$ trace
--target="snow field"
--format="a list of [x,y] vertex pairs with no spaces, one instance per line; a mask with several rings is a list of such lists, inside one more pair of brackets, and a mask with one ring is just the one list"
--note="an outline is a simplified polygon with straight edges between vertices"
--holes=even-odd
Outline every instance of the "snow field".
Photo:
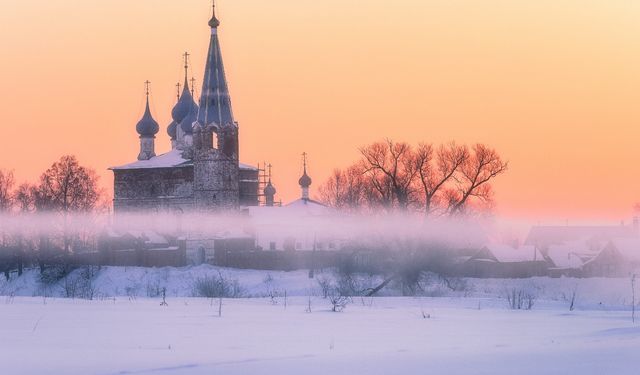
[[0,331],[3,337],[0,353],[0,363],[13,374],[154,374],[249,374],[253,373],[274,374],[304,373],[309,374],[391,374],[515,374],[637,374],[640,363],[640,325],[631,324],[627,311],[590,311],[568,312],[560,305],[529,311],[516,311],[493,307],[477,309],[477,300],[456,298],[392,298],[356,299],[341,313],[330,312],[329,302],[321,298],[311,298],[311,312],[307,312],[308,297],[288,297],[286,309],[282,298],[275,304],[269,299],[223,299],[222,316],[218,316],[218,300],[175,297],[167,298],[168,306],[160,306],[160,300],[118,298],[99,301],[25,297],[15,297],[4,300],[0,306]]
[[[288,374],[499,374],[640,374],[640,324],[630,322],[630,283],[628,279],[557,279],[541,278],[510,280],[486,279],[465,279],[461,290],[453,291],[435,282],[424,293],[433,297],[355,297],[343,312],[334,313],[328,300],[322,298],[317,282],[309,279],[306,271],[280,272],[222,269],[210,266],[154,269],[103,267],[92,280],[97,292],[94,300],[61,298],[63,281],[44,287],[36,270],[29,270],[22,276],[0,281],[0,361],[3,374]],[[241,282],[248,298],[222,300],[222,316],[218,316],[218,299],[192,298],[194,280],[219,273]],[[509,310],[504,294],[512,289],[526,290],[536,295],[534,310]],[[148,298],[149,292],[157,293],[158,288],[166,288],[168,306],[161,306],[162,297]],[[576,290],[576,310],[570,312],[568,297]],[[385,293],[398,294],[392,288]],[[319,276],[332,276],[329,271]]]

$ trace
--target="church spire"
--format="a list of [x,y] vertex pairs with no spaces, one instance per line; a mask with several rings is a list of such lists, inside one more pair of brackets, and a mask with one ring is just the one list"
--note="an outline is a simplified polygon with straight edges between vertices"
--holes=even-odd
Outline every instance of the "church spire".
[[215,2],[213,8],[213,16],[209,23],[211,30],[211,35],[209,48],[202,87],[201,96],[199,102],[198,123],[203,127],[213,126],[215,132],[222,126],[235,125],[231,104],[229,91],[224,68],[217,30],[220,23],[215,14]]

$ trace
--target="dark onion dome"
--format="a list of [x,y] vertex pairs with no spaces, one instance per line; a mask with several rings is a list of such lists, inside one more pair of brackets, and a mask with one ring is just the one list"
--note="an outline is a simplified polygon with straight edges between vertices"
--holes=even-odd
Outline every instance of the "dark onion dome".
[[299,185],[304,188],[308,188],[312,183],[312,179],[307,175],[306,168],[303,175],[299,180]]
[[170,137],[172,141],[173,140],[177,139],[177,126],[178,124],[174,121],[172,121],[167,128],[167,133]]
[[210,21],[208,23],[210,27],[215,29],[216,28],[220,25],[220,21],[214,15]]
[[276,194],[276,190],[274,186],[272,184],[270,180],[264,189],[264,195],[269,196],[273,196]]
[[216,28],[220,25],[220,21],[216,18],[215,11],[215,0],[213,3],[213,14],[211,19],[208,24],[211,28]]
[[136,125],[136,130],[141,137],[152,137],[159,132],[159,126],[157,122],[153,118],[150,111],[149,101],[147,96],[146,107],[143,117]]
[[185,134],[192,134],[193,132],[193,124],[197,121],[198,107],[194,102],[191,107],[191,109],[188,113],[182,120],[180,123],[180,126],[182,130]]
[[195,103],[190,90],[186,77],[183,90],[179,100],[173,108],[171,113],[174,121],[179,125],[188,114],[190,109]]

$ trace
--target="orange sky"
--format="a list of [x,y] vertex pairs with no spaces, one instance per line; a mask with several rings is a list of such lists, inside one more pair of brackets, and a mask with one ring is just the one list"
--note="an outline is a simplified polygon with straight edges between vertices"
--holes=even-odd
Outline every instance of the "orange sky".
[[[615,221],[631,216],[631,206],[640,199],[640,150],[640,1],[622,0],[482,0],[323,0],[218,0],[222,45],[236,119],[240,122],[242,161],[249,163],[272,161],[279,195],[285,201],[298,197],[299,155],[308,151],[316,189],[333,167],[344,166],[357,157],[358,146],[386,137],[413,142],[484,142],[498,149],[510,163],[510,171],[496,183],[498,214],[545,222],[555,219],[595,219]],[[155,143],[160,153],[170,148],[166,127],[175,98],[175,83],[181,79],[181,54],[187,49],[192,55],[194,77],[200,82],[208,43],[209,2],[205,0],[160,1],[156,0],[58,1],[4,0],[0,3],[0,114],[0,168],[14,168],[18,179],[32,180],[62,154],[71,153],[97,170],[110,191],[113,177],[105,168],[135,160],[139,148],[135,124],[143,112],[144,80],[152,80],[152,112],[163,128]]]

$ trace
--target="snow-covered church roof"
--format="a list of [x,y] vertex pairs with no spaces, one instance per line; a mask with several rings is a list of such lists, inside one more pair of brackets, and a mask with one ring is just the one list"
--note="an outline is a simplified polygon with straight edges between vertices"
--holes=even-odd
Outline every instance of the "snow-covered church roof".
[[310,216],[319,216],[326,215],[332,212],[332,209],[325,205],[317,201],[311,199],[307,199],[301,198],[293,201],[283,207],[289,212],[296,212]]
[[[174,149],[168,152],[151,158],[147,160],[141,160],[127,164],[109,168],[112,170],[124,170],[143,169],[166,168],[192,167],[194,162],[190,159],[183,158],[183,151],[178,149]],[[256,167],[243,163],[239,163],[239,168],[245,170],[257,170]]]

